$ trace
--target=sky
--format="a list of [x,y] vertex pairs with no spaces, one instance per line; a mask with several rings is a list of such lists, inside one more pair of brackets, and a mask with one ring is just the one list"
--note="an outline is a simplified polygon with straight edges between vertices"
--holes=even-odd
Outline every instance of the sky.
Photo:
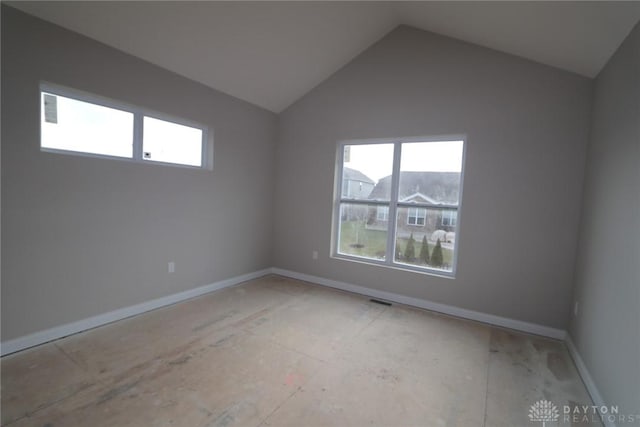
[[[402,144],[401,163],[401,171],[426,171],[449,172],[460,172],[462,167],[463,141],[456,141],[416,142]],[[394,144],[368,144],[364,145],[349,145],[349,162],[344,162],[345,166],[360,171],[376,182],[381,178],[391,175],[392,171],[393,150]]]
[[[43,109],[41,117],[42,147],[129,158],[133,158],[134,118],[133,113],[61,96],[47,94],[42,92]],[[144,115],[142,148],[143,152],[150,154],[147,160],[175,163],[196,166],[202,166],[202,148],[203,130],[149,117]],[[49,95],[48,105],[45,106],[45,95]]]
[[[47,120],[44,107],[41,117],[42,147],[122,157],[132,157],[133,137],[133,122],[134,118],[132,113],[59,96],[55,96],[55,106],[49,112],[53,114],[52,121]],[[44,106],[45,92],[42,96]]]

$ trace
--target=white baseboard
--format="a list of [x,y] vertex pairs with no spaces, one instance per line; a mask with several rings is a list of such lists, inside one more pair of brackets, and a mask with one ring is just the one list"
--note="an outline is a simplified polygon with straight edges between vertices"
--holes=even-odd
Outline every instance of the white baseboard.
[[[587,390],[595,406],[599,407],[607,407],[607,406],[598,389],[591,375],[571,338],[570,334],[567,334],[565,341],[569,352],[584,383]],[[606,427],[616,427],[616,424],[607,419],[607,417],[603,417],[603,422]]]
[[450,315],[556,339],[564,340],[566,336],[566,331],[508,318],[498,316],[425,300],[337,281],[278,268],[269,268],[262,270],[238,276],[193,289],[134,305],[55,327],[0,343],[0,355],[5,355],[116,321],[162,307],[176,303],[272,273],[372,297],[417,307]]
[[292,278],[322,285],[367,296],[425,309],[467,319],[529,333],[561,340],[566,339],[566,331],[536,324],[452,306],[384,291],[377,290],[361,286],[277,268],[271,268],[272,273]]
[[35,346],[70,335],[133,316],[199,296],[214,291],[267,275],[271,273],[271,268],[262,270],[234,277],[185,291],[119,309],[88,318],[65,324],[0,343],[0,355],[5,355]]
[[[556,339],[564,341],[591,398],[595,406],[600,407],[607,406],[572,340],[571,336],[564,330],[549,327],[536,324],[489,314],[397,294],[315,276],[279,268],[272,268],[271,273],[338,289],[380,299],[408,305],[471,320]],[[616,427],[615,423],[604,417],[603,420],[605,427]]]
[[[563,330],[443,304],[361,286],[278,268],[265,269],[227,279],[185,291],[77,321],[58,326],[0,343],[0,352],[2,356],[113,322],[190,299],[208,293],[270,274],[275,274],[338,289],[380,299],[421,308],[462,318],[565,341],[569,352],[595,405],[599,407],[606,406],[590,374],[569,334]],[[605,427],[616,427],[615,423],[605,419]]]
[[[275,274],[338,289],[380,299],[421,308],[462,318],[565,341],[569,352],[595,405],[606,406],[590,374],[570,336],[563,330],[461,308],[361,286],[278,268],[269,268],[234,277],[203,286],[88,318],[58,326],[0,343],[0,354],[3,356],[67,336],[183,301],[270,274]],[[605,419],[605,427],[616,427],[616,425]]]

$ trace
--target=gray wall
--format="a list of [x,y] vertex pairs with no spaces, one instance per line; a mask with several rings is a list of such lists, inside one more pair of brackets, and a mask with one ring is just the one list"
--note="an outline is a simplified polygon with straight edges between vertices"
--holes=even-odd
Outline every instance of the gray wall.
[[[583,175],[589,122],[592,81],[570,73],[455,40],[407,27],[399,27],[281,114],[276,167],[275,266],[304,273],[563,329],[568,326]],[[329,258],[336,141],[345,139],[454,134],[467,133],[468,143],[460,226],[458,272],[454,280]],[[321,257],[315,262],[310,254],[318,249]]]
[[[51,327],[271,266],[273,195],[273,173],[276,115],[191,81],[89,39],[3,6],[2,11],[2,339],[6,340]],[[39,151],[39,80],[61,84],[207,124],[215,131],[215,154],[214,171],[206,171],[46,153]],[[176,274],[167,274],[167,261],[176,261]]]
[[570,334],[607,405],[620,405],[620,414],[640,414],[640,406],[640,25],[639,23],[596,79],[590,141],[576,276],[575,300],[579,302],[578,314],[571,323]]

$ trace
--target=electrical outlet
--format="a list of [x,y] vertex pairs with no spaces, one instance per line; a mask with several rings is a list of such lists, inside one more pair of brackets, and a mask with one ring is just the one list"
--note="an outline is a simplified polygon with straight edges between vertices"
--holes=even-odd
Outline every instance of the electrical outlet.
[[168,262],[168,273],[174,273],[175,271],[175,262],[171,261],[172,262]]
[[578,315],[579,306],[579,302],[577,301],[575,301],[574,304],[574,317]]
[[317,260],[318,258],[318,251],[314,250],[313,252],[312,250],[312,258],[313,260]]

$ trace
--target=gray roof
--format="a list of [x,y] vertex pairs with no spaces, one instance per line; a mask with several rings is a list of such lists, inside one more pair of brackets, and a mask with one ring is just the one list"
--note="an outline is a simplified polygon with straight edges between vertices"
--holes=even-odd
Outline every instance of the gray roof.
[[375,182],[361,172],[357,170],[345,167],[343,169],[343,178],[346,180],[358,181],[373,184],[375,184]]
[[[436,201],[436,203],[456,205],[458,204],[460,181],[460,172],[400,172],[399,201],[416,193],[420,193]],[[369,197],[371,199],[388,199],[390,195],[391,175],[381,179],[372,191]]]

